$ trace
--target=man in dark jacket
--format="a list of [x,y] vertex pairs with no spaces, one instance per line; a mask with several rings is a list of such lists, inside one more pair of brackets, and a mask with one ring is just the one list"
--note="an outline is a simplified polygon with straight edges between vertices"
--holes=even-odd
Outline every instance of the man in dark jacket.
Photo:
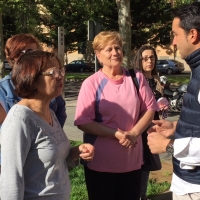
[[[174,16],[172,27],[172,31],[174,36],[173,41],[173,45],[176,45],[179,51],[181,56],[186,62],[190,66],[192,74],[191,79],[188,85],[187,92],[184,96],[183,105],[178,122],[170,122],[165,120],[153,121],[155,124],[148,132],[148,144],[152,153],[170,152],[173,156],[173,165],[174,171],[170,190],[173,192],[173,200],[195,200],[200,199],[200,2],[195,2],[191,4],[184,5],[173,12]],[[171,136],[174,135],[174,139],[170,139]]]

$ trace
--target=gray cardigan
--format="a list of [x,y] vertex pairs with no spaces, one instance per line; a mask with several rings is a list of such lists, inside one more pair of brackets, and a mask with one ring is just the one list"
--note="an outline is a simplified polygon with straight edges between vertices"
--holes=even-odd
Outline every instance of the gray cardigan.
[[1,184],[0,189],[1,200],[20,200],[24,199],[53,200],[68,200],[70,195],[70,185],[66,160],[67,155],[69,159],[70,144],[53,111],[51,109],[51,113],[53,121],[53,127],[51,126],[26,106],[16,104],[10,110],[2,126],[1,132],[2,140],[1,148],[2,152]]

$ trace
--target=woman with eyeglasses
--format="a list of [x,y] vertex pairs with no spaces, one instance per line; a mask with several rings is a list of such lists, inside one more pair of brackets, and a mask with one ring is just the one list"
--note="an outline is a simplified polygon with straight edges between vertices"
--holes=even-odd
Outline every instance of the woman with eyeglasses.
[[12,81],[15,87],[14,92],[19,96],[23,98],[11,108],[1,128],[2,142],[2,167],[0,192],[1,196],[1,200],[8,199],[22,200],[23,199],[70,200],[70,185],[67,165],[74,166],[79,157],[88,162],[93,159],[94,147],[90,144],[82,144],[75,147],[71,147],[69,141],[60,124],[54,112],[50,109],[49,105],[51,100],[62,93],[65,71],[63,67],[56,56],[53,53],[36,50],[22,55],[14,64],[12,74]]
[[[160,99],[163,95],[163,91],[162,86],[161,86],[159,77],[156,70],[157,56],[155,49],[152,47],[147,45],[143,45],[137,52],[134,58],[134,68],[137,70],[141,71],[144,75],[154,95],[156,100]],[[150,200],[146,195],[149,176],[150,171],[151,167],[151,162],[150,158],[147,157],[150,152],[149,148],[147,144],[147,135],[146,131],[145,131],[142,136],[143,140],[144,156],[144,164],[142,167],[142,172],[141,193],[141,200]],[[154,157],[157,161],[161,168],[160,162],[159,155],[155,155]],[[156,111],[154,117],[154,119],[159,119],[159,115],[158,111]],[[168,102],[164,103],[166,104],[162,104],[167,108],[168,104]],[[165,110],[163,110],[163,114],[165,114]],[[163,118],[165,117],[164,115]]]
[[139,95],[130,75],[127,69],[123,67],[123,44],[121,36],[117,31],[102,31],[94,39],[93,48],[102,68],[83,82],[78,97],[75,118],[75,125],[84,132],[84,141],[95,145],[95,155],[93,160],[89,163],[84,162],[85,178],[88,192],[89,200],[140,200],[141,165],[143,164],[142,153],[142,147],[141,134],[150,123],[153,118],[155,109],[157,111],[157,104],[147,83],[141,72],[135,73],[140,82]]

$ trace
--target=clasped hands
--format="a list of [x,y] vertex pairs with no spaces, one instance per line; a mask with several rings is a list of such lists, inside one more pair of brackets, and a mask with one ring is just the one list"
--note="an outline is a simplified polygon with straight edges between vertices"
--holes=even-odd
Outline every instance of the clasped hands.
[[118,129],[115,135],[117,139],[118,139],[120,144],[125,147],[132,148],[130,147],[135,147],[136,144],[137,146],[137,139],[138,135],[133,131],[123,131],[119,129]]

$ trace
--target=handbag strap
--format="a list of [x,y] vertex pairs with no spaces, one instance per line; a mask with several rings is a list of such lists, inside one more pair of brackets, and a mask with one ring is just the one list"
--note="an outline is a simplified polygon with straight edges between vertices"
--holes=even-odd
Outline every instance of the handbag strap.
[[139,92],[139,85],[138,81],[136,77],[135,70],[133,69],[129,69],[129,72],[133,81],[134,84],[137,90],[137,95]]

